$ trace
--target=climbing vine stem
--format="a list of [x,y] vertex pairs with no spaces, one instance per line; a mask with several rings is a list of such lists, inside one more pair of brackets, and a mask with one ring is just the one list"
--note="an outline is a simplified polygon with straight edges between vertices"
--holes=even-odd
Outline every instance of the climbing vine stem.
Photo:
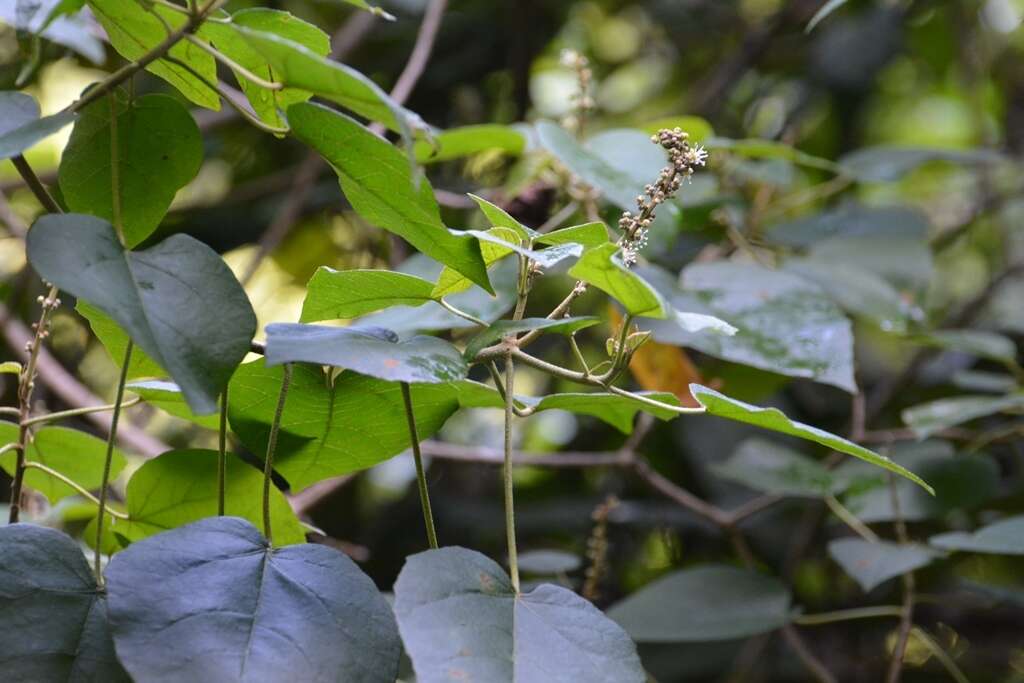
[[269,543],[272,544],[272,532],[270,510],[270,491],[273,468],[273,462],[280,425],[292,376],[292,364],[284,364],[282,383],[276,408],[268,439],[267,449],[265,458],[262,502],[263,522],[264,535]]
[[510,352],[506,355],[505,370],[505,397],[504,449],[503,478],[508,557],[511,581],[514,591],[518,594],[520,590],[514,512],[514,496],[512,472],[512,422],[514,415],[514,363]]
[[228,389],[226,385],[221,396],[218,448],[218,515],[222,517],[225,513],[226,464],[227,455],[226,451],[227,429]]
[[437,536],[422,459],[420,443],[415,418],[409,383],[401,382],[400,384],[407,418],[413,456],[415,466],[421,504],[428,542],[431,549],[439,548]]
[[94,551],[94,570],[98,584],[102,586],[104,582],[101,569],[101,560],[103,532],[106,511],[108,487],[114,446],[127,378],[133,348],[133,344],[130,339],[126,344],[124,357],[118,382],[107,442],[103,471],[99,491],[98,511],[96,525],[96,539]]

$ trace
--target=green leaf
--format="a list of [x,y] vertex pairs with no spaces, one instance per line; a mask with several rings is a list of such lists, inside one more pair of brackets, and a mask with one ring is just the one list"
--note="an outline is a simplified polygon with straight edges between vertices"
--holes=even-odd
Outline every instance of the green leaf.
[[[186,15],[157,5],[145,6],[139,3],[120,0],[88,0],[88,5],[106,33],[112,46],[121,56],[130,61],[136,61],[164,41],[168,34],[167,25],[172,31],[181,28],[187,20]],[[168,82],[195,104],[215,110],[220,108],[220,95],[187,69],[165,59],[158,59],[147,65],[146,70]],[[169,50],[169,55],[190,67],[204,79],[212,83],[217,83],[217,73],[215,60],[210,54],[186,40],[182,40]]]
[[121,661],[135,680],[160,681],[170,680],[231,682],[289,680],[322,683],[343,679],[357,683],[392,683],[397,677],[401,645],[390,607],[371,581],[346,555],[325,545],[311,544],[273,548],[249,522],[235,517],[209,518],[135,543],[113,558],[106,572],[111,626]]
[[789,590],[777,579],[751,571],[727,566],[707,565],[674,572],[650,584],[613,606],[609,611],[609,617],[619,623],[638,642],[670,643],[677,642],[703,642],[735,639],[772,631],[789,623],[792,615]]
[[[103,312],[83,299],[79,299],[76,303],[75,310],[87,320],[93,332],[116,366],[120,367],[123,361],[129,337],[121,327]],[[150,378],[165,377],[169,373],[137,346],[133,350],[126,379]]]
[[5,679],[13,681],[47,681],[128,683],[130,679],[118,663],[110,633],[106,593],[99,588],[78,544],[63,532],[23,523],[0,527],[0,546],[3,550],[3,561],[0,565],[0,639],[4,644],[0,654],[0,663]]
[[928,540],[931,545],[945,550],[993,554],[1016,555],[1024,555],[1024,516],[1017,516],[1004,519],[981,528],[972,533],[952,532],[933,536]]
[[600,319],[595,316],[580,316],[574,317],[552,319],[548,318],[529,318],[518,320],[503,320],[493,323],[487,328],[475,335],[468,343],[464,352],[465,359],[473,359],[479,351],[486,347],[498,342],[505,336],[533,330],[542,330],[546,332],[568,335],[599,323]]
[[[983,453],[957,455],[947,442],[924,442],[900,445],[891,449],[891,458],[916,473],[934,488],[934,495],[928,495],[909,481],[897,479],[895,486],[900,518],[910,521],[944,518],[953,511],[974,509],[995,497],[999,489],[999,467],[991,457]],[[853,483],[843,502],[858,518],[867,523],[890,521],[897,518],[888,476],[876,469],[858,461],[842,463],[835,473]]]
[[642,277],[624,265],[618,253],[619,247],[611,242],[587,250],[580,259],[569,271],[569,275],[577,278],[605,292],[621,303],[630,314],[662,319],[669,317],[670,309],[657,290]]
[[[251,8],[238,11],[231,16],[231,23],[206,21],[199,29],[198,35],[207,39],[222,53],[247,70],[266,81],[277,82],[277,76],[266,59],[236,28],[240,26],[264,33],[275,35],[303,46],[318,57],[326,57],[330,51],[330,37],[314,25],[304,21],[285,11],[263,8]],[[311,92],[291,87],[273,90],[261,86],[236,71],[235,77],[255,112],[262,120],[275,127],[284,127],[288,124],[281,115],[292,104],[307,100],[312,96]]]
[[418,682],[427,683],[457,680],[502,681],[586,681],[590,683],[643,683],[646,679],[634,645],[623,631],[587,601],[566,588],[545,584],[525,593],[516,593],[502,568],[482,554],[455,546],[409,556],[395,584],[395,612],[404,644],[413,664]]
[[[203,146],[200,132],[190,113],[174,98],[164,95],[145,95],[129,101],[123,91],[116,95],[117,165],[118,184],[117,197],[126,245],[133,248],[154,232],[166,213],[177,191],[193,179],[198,172],[203,158]],[[62,156],[58,175],[61,191],[70,211],[93,214],[109,221],[114,221],[111,112],[113,106],[107,97],[94,103],[82,111]]]
[[810,33],[818,24],[835,11],[846,4],[847,0],[826,0],[808,22],[805,29],[805,33]]
[[194,412],[202,415],[216,411],[218,399],[233,371],[248,352],[257,321],[245,293],[222,259],[207,246],[186,235],[175,235],[144,251],[126,251],[119,242],[112,226],[103,220],[80,214],[45,215],[34,224],[27,237],[28,258],[38,273],[61,289],[88,300],[122,326],[140,348],[161,365],[180,386]]
[[176,417],[187,420],[202,427],[213,430],[219,430],[220,415],[213,415],[197,416],[189,408],[184,396],[178,386],[172,382],[157,380],[134,382],[126,384],[126,390],[135,394],[144,401]]
[[481,197],[470,193],[468,196],[475,201],[491,225],[496,228],[501,227],[511,229],[522,242],[529,244],[530,241],[537,233],[524,225],[514,218],[503,209]]
[[[486,232],[476,231],[467,232],[480,240],[480,250],[485,266],[489,267],[517,250],[520,238],[514,229],[505,227],[495,227]],[[470,288],[473,282],[451,267],[445,266],[442,270],[431,292],[431,297],[436,300],[462,292]]]
[[727,151],[748,158],[786,161],[803,166],[836,173],[840,168],[834,162],[805,153],[785,143],[770,140],[753,138],[747,139],[733,139],[718,137],[713,137],[705,141],[707,148],[713,151]]
[[942,399],[922,404],[903,410],[901,416],[905,424],[909,426],[919,438],[924,438],[948,428],[963,424],[972,420],[1009,411],[1020,410],[1024,405],[1024,392],[995,397],[988,395],[967,395]]
[[394,21],[395,17],[378,6],[371,5],[364,0],[340,0],[343,2],[373,14],[389,21]]
[[888,458],[843,438],[811,426],[792,420],[776,408],[765,408],[753,406],[731,398],[706,387],[696,384],[690,384],[690,392],[709,414],[749,424],[814,442],[836,451],[854,456],[906,478],[918,484],[934,496],[934,490],[916,475]]
[[522,154],[526,147],[526,138],[516,127],[494,124],[482,124],[445,130],[435,136],[430,140],[420,140],[415,143],[414,149],[416,160],[421,163],[432,163],[451,160],[490,151],[498,151],[514,156]]
[[922,344],[959,352],[1008,364],[1016,364],[1017,349],[1014,341],[1005,335],[983,330],[952,329],[948,330],[938,330],[915,336],[913,340]]
[[300,320],[302,322],[353,318],[395,305],[419,306],[435,299],[432,295],[434,284],[416,276],[398,272],[375,270],[356,270],[338,271],[322,265],[309,281]]
[[[46,426],[36,432],[26,451],[26,459],[31,462],[37,462],[59,472],[89,490],[96,490],[100,487],[106,454],[106,442],[82,431],[58,426]],[[25,473],[25,485],[43,494],[52,505],[69,496],[78,495],[76,490],[58,479],[36,468],[28,468]],[[0,422],[0,444],[17,442],[18,426],[11,423]],[[112,454],[110,480],[115,479],[127,463],[124,452],[115,448]],[[0,467],[13,477],[16,467],[16,452],[10,451],[0,456]]]
[[602,222],[591,222],[584,224],[568,227],[537,236],[534,240],[535,244],[556,245],[570,243],[580,244],[586,248],[600,246],[609,242],[607,226]]
[[11,91],[0,91],[0,159],[7,159],[17,156],[38,142],[63,128],[74,121],[76,114],[67,110],[54,115],[40,118],[40,110],[37,101],[27,94]]
[[808,247],[817,242],[836,237],[872,237],[889,239],[893,238],[924,241],[928,238],[930,230],[928,217],[918,209],[901,205],[877,207],[854,203],[794,220],[769,226],[765,235],[771,242],[792,247]]
[[823,464],[787,447],[757,438],[743,441],[729,458],[723,462],[710,465],[712,471],[719,476],[768,494],[817,498],[838,494],[849,485],[845,480],[828,469]]
[[267,367],[294,362],[306,362],[349,369],[361,374],[384,380],[412,383],[443,383],[464,379],[468,372],[468,367],[457,349],[448,342],[435,337],[419,336],[401,341],[393,331],[375,327],[333,327],[303,324],[275,323],[267,326],[266,363]]
[[[319,55],[303,45],[275,34],[235,25],[235,29],[269,64],[278,81],[292,88],[308,91],[325,99],[332,101],[369,120],[376,121],[397,132],[411,145],[414,129],[426,127],[418,116],[400,106],[371,80],[357,70]],[[303,104],[289,106],[286,117],[293,128],[292,109]]]
[[[144,463],[132,476],[127,485],[125,511],[129,517],[128,521],[110,517],[105,523],[114,535],[133,543],[162,532],[218,515],[218,451],[203,449],[170,450]],[[263,472],[228,453],[226,460],[225,493],[225,513],[248,521],[256,525],[262,525],[262,497],[256,493],[262,489]],[[305,543],[305,534],[287,499],[277,488],[272,486],[270,493],[270,514],[275,544],[281,546]]]
[[696,349],[712,356],[793,377],[806,378],[832,385],[853,393],[856,389],[853,373],[853,337],[850,322],[819,287],[793,274],[770,270],[757,265],[731,262],[696,263],[683,270],[677,286],[671,275],[650,266],[637,269],[675,308],[712,315],[739,328],[735,335],[693,334],[671,321],[645,321],[657,341]]
[[832,541],[828,545],[829,555],[867,592],[888,580],[932,563],[941,554],[926,546],[915,544],[899,544],[882,541],[871,542],[858,538],[844,538]]
[[907,302],[904,296],[885,280],[874,272],[852,264],[797,258],[787,260],[783,265],[784,270],[814,282],[840,306],[850,314],[862,317],[873,322],[884,332],[906,333],[912,321],[923,321],[924,313],[920,308]]
[[[837,236],[819,241],[812,245],[809,252],[810,257],[825,264],[842,264],[855,266],[875,273],[901,288],[919,292],[927,289],[934,273],[934,261],[928,242],[921,238],[874,234]],[[884,239],[886,248],[878,249],[879,239]]]
[[861,182],[885,182],[898,180],[908,173],[929,162],[940,161],[963,165],[983,165],[997,163],[1005,158],[999,153],[984,149],[964,150],[891,146],[864,147],[841,157],[838,163],[842,172]]
[[[296,492],[322,479],[364,469],[395,456],[410,447],[408,427],[400,386],[396,383],[348,372],[341,373],[331,384],[321,368],[298,364],[293,370],[293,377],[282,418],[275,467]],[[232,379],[230,387],[229,415],[232,429],[253,453],[265,454],[270,425],[273,419],[283,375],[281,368],[269,368],[258,361],[240,366]],[[423,440],[432,436],[458,407],[457,388],[447,384],[422,384],[411,389],[419,436]]]
[[302,103],[289,107],[288,117],[294,133],[300,140],[314,148],[336,169],[343,191],[355,210],[367,220],[404,238],[423,253],[454,269],[493,294],[478,241],[470,235],[452,233],[444,225],[431,187],[424,178],[414,179],[408,162],[397,149],[350,118],[317,105]]

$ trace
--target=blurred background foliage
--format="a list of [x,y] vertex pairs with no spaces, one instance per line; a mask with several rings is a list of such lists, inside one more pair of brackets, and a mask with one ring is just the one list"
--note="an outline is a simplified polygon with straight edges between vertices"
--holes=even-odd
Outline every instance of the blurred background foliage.
[[[853,320],[856,394],[781,372],[741,365],[700,349],[652,345],[633,364],[638,384],[685,394],[689,381],[702,380],[739,398],[777,406],[795,418],[872,444],[915,469],[940,491],[934,502],[907,491],[900,511],[916,540],[1024,512],[1020,405],[982,413],[964,426],[945,414],[931,427],[903,410],[949,396],[1012,396],[1022,375],[1016,346],[1024,332],[1024,182],[1019,161],[1024,150],[1024,0],[850,0],[807,31],[821,0],[451,0],[432,59],[407,105],[439,129],[570,116],[577,75],[559,59],[563,50],[573,49],[591,60],[595,109],[584,125],[590,151],[641,183],[663,163],[658,150],[633,131],[679,124],[711,150],[710,166],[681,191],[678,214],[659,221],[644,257],[673,276],[690,263],[725,259],[790,268],[818,283]],[[257,131],[226,111],[195,111],[204,135],[205,161],[197,178],[180,192],[159,234],[186,231],[221,251],[240,277],[257,265],[246,287],[262,323],[297,320],[308,279],[317,268],[395,267],[408,255],[404,245],[359,219],[347,206],[333,174],[321,168],[297,217],[278,244],[267,238],[306,153],[299,143]],[[725,535],[617,468],[564,469],[521,467],[516,474],[522,569],[580,588],[596,559],[602,570],[590,590],[603,608],[672,570],[709,561],[737,564]],[[964,554],[942,559],[917,572],[916,621],[972,681],[1024,681],[1024,562],[1008,554]],[[816,496],[786,498],[742,524],[760,566],[782,577],[807,613],[900,602],[900,581],[889,580],[865,593],[830,556],[829,542],[850,534]],[[353,478],[305,511],[318,539],[349,551],[384,589],[389,589],[405,556],[423,548],[412,461],[400,456]],[[494,149],[427,167],[450,226],[483,226],[464,193],[480,192],[534,227],[572,200],[563,173],[530,139],[532,148],[520,156]],[[24,85],[50,114],[119,62],[86,17],[38,42],[14,28],[17,8],[6,0],[0,28],[0,86]],[[729,459],[782,446],[750,441],[756,431],[707,417],[655,424],[639,449],[665,477],[728,510],[766,490],[729,474]],[[658,681],[805,680],[806,674],[778,636],[717,642],[641,644],[644,663]],[[384,1],[397,22],[368,19],[336,1],[285,0],[260,4],[286,9],[352,44],[344,59],[389,89],[407,60],[425,3],[421,0]],[[503,557],[504,533],[497,468],[436,458],[429,476],[441,539]],[[0,238],[0,288],[11,319],[32,320],[41,285],[26,267],[22,234],[40,209],[9,163],[0,164],[4,232]],[[842,681],[880,681],[896,635],[893,619],[867,619],[802,629],[810,647]],[[626,437],[592,418],[551,411],[518,423],[517,446],[527,453],[616,450]],[[83,318],[67,305],[55,316],[51,352],[87,389],[109,399],[117,373]],[[129,411],[133,422],[168,445],[214,446],[216,433],[141,405]],[[473,409],[452,417],[439,439],[475,447],[500,447],[500,413]],[[846,506],[888,539],[895,514],[885,487],[845,493]],[[904,680],[929,681],[949,676],[925,637],[911,634]],[[30,150],[28,160],[52,182],[69,129]],[[67,501],[36,517],[74,530],[88,522],[90,509]],[[564,295],[567,277],[544,279],[530,306],[541,316]],[[516,383],[529,395],[572,388],[523,368]],[[782,346],[804,343],[785,311],[764,324]],[[582,332],[585,356],[600,359],[610,326]],[[605,312],[606,298],[592,291],[575,310]],[[145,75],[134,80],[136,93],[171,90]],[[43,385],[36,395],[53,409],[64,404]],[[6,401],[14,394],[16,375],[0,375]],[[602,218],[615,225],[620,208],[601,205]],[[544,351],[572,362],[565,347],[551,343]],[[143,460],[131,455],[122,482]],[[6,326],[5,342],[17,348],[17,336]],[[760,284],[740,281],[732,284],[749,292]],[[975,335],[935,334],[952,328]]]

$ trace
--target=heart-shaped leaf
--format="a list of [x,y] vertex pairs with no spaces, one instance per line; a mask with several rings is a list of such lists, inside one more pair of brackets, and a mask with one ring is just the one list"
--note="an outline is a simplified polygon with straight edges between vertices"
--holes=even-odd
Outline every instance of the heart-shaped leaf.
[[845,538],[832,541],[828,545],[828,551],[831,557],[867,592],[890,579],[908,572],[928,565],[941,554],[923,545],[909,544],[904,545],[881,541],[871,542],[858,538]]
[[700,642],[735,639],[772,631],[789,623],[792,615],[790,593],[776,578],[729,566],[707,565],[674,572],[655,581],[613,606],[608,616],[618,622],[637,642]]
[[928,542],[933,546],[946,550],[993,554],[1024,555],[1024,516],[1015,516],[990,524],[971,533],[953,532],[932,536]]
[[819,498],[840,493],[848,486],[847,482],[822,464],[798,452],[769,441],[754,438],[743,441],[727,460],[712,465],[712,470],[719,476],[769,494]]
[[757,426],[814,442],[843,453],[851,455],[895,473],[916,483],[934,496],[934,490],[918,476],[890,459],[843,438],[817,428],[790,419],[778,409],[753,406],[731,398],[701,385],[691,384],[690,389],[692,394],[709,414]]
[[[92,331],[107,352],[112,362],[119,367],[123,362],[129,337],[121,327],[105,313],[83,299],[76,301],[75,310],[87,320]],[[166,377],[168,373],[162,368],[140,348],[135,347],[132,353],[126,379]]]
[[216,411],[218,399],[234,369],[247,353],[255,331],[256,318],[245,292],[221,258],[207,246],[186,235],[175,235],[144,251],[125,251],[109,222],[82,214],[43,215],[30,230],[27,240],[28,258],[40,275],[60,288],[93,303],[126,330],[137,345],[170,374],[183,391],[193,411],[200,415]]
[[544,584],[527,593],[515,594],[507,574],[496,563],[477,552],[457,547],[449,547],[409,556],[395,584],[395,611],[405,648],[412,661],[419,682],[428,683],[457,680],[508,681],[516,683],[550,682],[639,683],[647,680],[630,637],[591,604],[566,588]]
[[75,114],[67,110],[54,115],[40,118],[40,109],[35,99],[24,93],[4,90],[0,95],[0,159],[7,159],[19,155],[28,148],[74,121]]
[[[102,475],[106,454],[106,442],[82,431],[56,426],[48,426],[36,431],[26,450],[26,459],[31,462],[37,462],[59,472],[89,490],[98,489],[102,482]],[[78,494],[76,490],[59,479],[36,468],[29,468],[25,473],[24,481],[26,485],[42,494],[53,504],[66,497]],[[12,423],[0,422],[0,445],[17,442],[18,427]],[[112,453],[110,479],[115,479],[126,464],[125,455],[116,447]],[[10,475],[14,475],[16,464],[16,451],[10,451],[0,456],[0,466]]]
[[399,235],[425,254],[454,269],[493,294],[477,240],[470,235],[453,233],[444,226],[432,189],[425,178],[413,178],[409,162],[396,148],[351,118],[314,104],[300,103],[291,106],[288,111],[289,122],[297,138],[315,149],[334,167],[345,195],[356,211],[371,223]]
[[73,683],[96,681],[119,683],[131,681],[118,662],[110,633],[106,595],[99,588],[78,544],[65,534],[53,529],[25,524],[0,527],[0,549],[3,559],[0,563],[0,653],[0,668],[6,681],[67,681]]
[[207,519],[145,539],[114,556],[106,572],[112,630],[121,662],[136,680],[248,682],[275,680],[322,682],[346,681],[392,683],[397,676],[401,646],[391,609],[372,581],[347,556],[329,546],[308,544],[274,549],[248,521],[231,516]]
[[301,315],[300,322],[312,322],[324,320],[349,319],[396,305],[418,306],[433,300],[432,292],[434,284],[419,277],[399,272],[372,270],[356,270],[338,271],[322,265],[309,281]]
[[[218,514],[218,452],[199,448],[168,451],[144,463],[132,476],[127,485],[124,511],[130,519],[108,518],[104,529],[118,539],[118,547]],[[229,453],[226,460],[225,493],[225,513],[258,524],[262,524],[262,498],[256,494],[261,488],[264,473]],[[289,503],[280,491],[271,486],[270,511],[275,544],[281,546],[306,542],[305,534]],[[87,539],[95,538],[94,527],[93,532],[84,534]]]
[[106,97],[82,110],[62,156],[58,175],[61,191],[70,210],[93,215],[112,221],[114,217],[113,164],[117,165],[117,204],[120,209],[125,243],[130,247],[137,245],[156,230],[178,190],[194,178],[202,163],[203,147],[199,129],[187,109],[172,97],[158,94],[146,95],[129,100],[125,93],[119,92],[115,97],[116,106],[117,160],[112,159],[112,106]]
[[[410,447],[408,425],[400,384],[345,371],[331,381],[319,367],[302,364],[295,366],[282,418],[274,469],[288,480],[294,492],[325,478],[365,469],[394,456]],[[240,366],[231,380],[229,410],[232,429],[252,452],[264,454],[283,376],[282,368],[267,368],[262,360]],[[412,395],[419,436],[425,439],[436,433],[459,406],[456,387],[449,384],[421,384],[413,388]]]
[[449,343],[436,337],[420,336],[402,341],[390,330],[373,327],[351,327],[347,328],[288,323],[276,323],[267,326],[266,365],[270,366],[294,362],[305,362],[350,369],[358,373],[385,380],[412,383],[442,383],[460,380],[466,377],[468,368],[459,351]]
[[482,349],[499,341],[506,336],[533,330],[542,330],[549,333],[568,334],[599,324],[600,320],[597,316],[579,316],[564,318],[527,318],[519,320],[501,320],[494,323],[473,337],[467,345],[464,354],[467,359],[472,359]]

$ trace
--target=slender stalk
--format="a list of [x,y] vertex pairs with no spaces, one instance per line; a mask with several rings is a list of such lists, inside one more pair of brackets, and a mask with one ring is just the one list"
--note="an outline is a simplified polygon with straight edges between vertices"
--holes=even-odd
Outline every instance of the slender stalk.
[[482,327],[487,327],[488,323],[481,319],[459,309],[443,299],[440,299],[435,302],[446,310],[455,315]]
[[101,570],[101,555],[103,527],[106,511],[107,493],[117,428],[133,346],[131,339],[127,343],[116,392],[110,430],[108,437],[103,472],[99,490],[98,511],[96,527],[96,538],[94,558],[94,570],[98,584],[102,587],[104,582]]
[[504,458],[503,470],[504,500],[508,554],[511,580],[514,591],[518,594],[520,590],[514,512],[514,491],[512,475],[512,422],[514,415],[513,407],[514,385],[514,364],[511,353],[506,356],[505,373],[505,389]]
[[922,628],[915,627],[911,630],[914,635],[932,654],[947,671],[954,680],[958,683],[970,683],[969,679],[957,665],[951,656],[928,634]]
[[215,60],[220,62],[233,71],[262,88],[270,90],[280,90],[284,87],[282,83],[273,81],[269,81],[257,75],[207,43],[197,38],[191,34],[186,34],[185,39],[202,50],[213,56]]
[[865,540],[872,543],[879,543],[879,538],[865,523],[860,520],[847,508],[840,503],[835,497],[830,495],[825,497],[824,501],[831,511],[860,536]]
[[[37,424],[52,422],[72,417],[104,412],[112,410],[119,406],[112,403],[104,405],[84,407],[55,412],[30,418],[22,423],[26,426],[33,426]],[[120,404],[121,409],[127,408],[135,405],[141,402],[140,397],[134,397]]]
[[795,623],[806,626],[826,624],[858,619],[882,617],[897,617],[902,615],[902,606],[886,605],[858,608],[854,608],[814,614],[807,614],[798,616],[794,619]]
[[416,425],[410,387],[408,383],[400,382],[410,436],[413,455],[415,465],[420,498],[429,547],[435,549],[439,548],[437,537],[422,459],[420,441]]
[[[911,630],[913,629],[913,611],[915,596],[915,579],[912,570],[902,574],[903,599],[901,616],[896,645],[893,651],[886,678],[887,683],[898,683],[901,678],[903,662]],[[906,526],[901,513],[898,493],[895,481],[895,476],[890,473],[889,478],[890,497],[893,510],[894,526],[898,541],[902,544],[910,543]]]
[[264,467],[263,495],[262,499],[263,521],[264,534],[269,544],[272,544],[272,533],[270,513],[270,490],[273,466],[273,461],[279,430],[292,375],[292,364],[285,364],[281,388],[274,416],[269,435]]
[[[37,469],[59,480],[75,490],[77,493],[98,506],[101,501],[81,485],[60,472],[41,463],[33,461],[29,461],[25,463],[26,469]],[[127,520],[131,517],[124,513],[111,509],[107,509],[106,513],[113,517],[123,520]]]
[[221,404],[219,428],[218,459],[218,516],[223,516],[225,512],[226,465],[227,457],[226,448],[227,426],[228,398],[228,389],[226,385],[221,397]]
[[62,213],[62,209],[29,165],[23,155],[18,155],[10,159],[25,182],[42,206],[50,213]]

